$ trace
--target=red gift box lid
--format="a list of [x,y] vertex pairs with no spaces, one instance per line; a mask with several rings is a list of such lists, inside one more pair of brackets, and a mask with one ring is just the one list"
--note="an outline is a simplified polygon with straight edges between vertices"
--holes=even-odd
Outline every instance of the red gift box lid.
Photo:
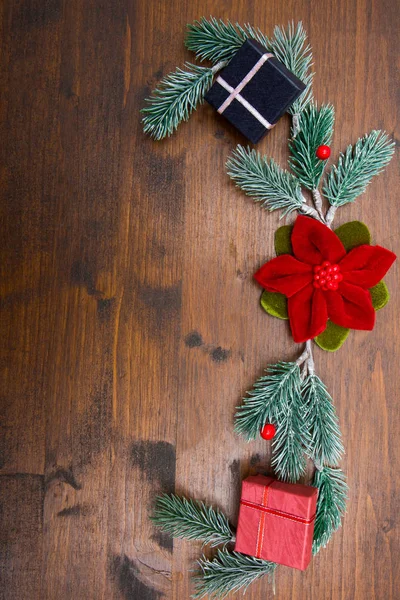
[[301,484],[295,484],[278,481],[272,477],[261,475],[255,475],[249,477],[243,481],[241,499],[256,504],[261,505],[265,486],[269,486],[268,503],[268,508],[307,520],[313,519],[315,515],[318,492],[318,488]]

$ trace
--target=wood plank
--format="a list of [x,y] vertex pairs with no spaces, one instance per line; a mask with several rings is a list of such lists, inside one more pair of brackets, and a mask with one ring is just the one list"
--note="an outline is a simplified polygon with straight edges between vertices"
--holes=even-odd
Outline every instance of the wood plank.
[[43,528],[44,476],[39,474],[21,473],[13,475],[0,475],[1,492],[0,501],[0,577],[1,581],[0,594],[0,599],[17,598],[41,598],[41,565],[40,556],[42,548]]

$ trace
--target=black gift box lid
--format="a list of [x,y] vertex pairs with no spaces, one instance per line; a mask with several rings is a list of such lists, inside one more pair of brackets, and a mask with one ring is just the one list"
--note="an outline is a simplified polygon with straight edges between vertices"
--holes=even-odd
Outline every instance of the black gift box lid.
[[255,143],[273,126],[305,89],[306,85],[300,80],[263,46],[255,40],[246,40],[231,61],[220,73],[212,87],[205,96],[206,100],[218,110],[230,96],[233,89],[237,88],[262,57],[267,54],[267,58],[236,96],[223,110],[222,114],[240,131],[251,141]]

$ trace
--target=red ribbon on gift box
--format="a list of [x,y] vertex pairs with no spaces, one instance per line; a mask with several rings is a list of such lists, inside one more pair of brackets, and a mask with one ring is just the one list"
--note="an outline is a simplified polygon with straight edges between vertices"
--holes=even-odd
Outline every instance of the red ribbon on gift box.
[[276,482],[271,480],[264,488],[261,504],[262,505],[241,499],[240,503],[245,506],[251,508],[260,512],[260,519],[258,528],[256,548],[256,557],[260,559],[264,538],[264,529],[266,514],[270,514],[282,518],[288,519],[292,521],[307,525],[314,523],[315,515],[310,519],[307,519],[275,509],[270,508],[267,506],[268,502],[269,488]]

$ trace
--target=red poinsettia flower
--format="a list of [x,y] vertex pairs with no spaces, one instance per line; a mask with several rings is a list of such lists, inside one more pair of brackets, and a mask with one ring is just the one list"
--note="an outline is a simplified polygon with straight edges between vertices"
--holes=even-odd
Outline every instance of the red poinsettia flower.
[[317,336],[326,329],[328,318],[334,323],[343,327],[361,330],[372,330],[375,323],[375,311],[372,304],[369,289],[375,286],[384,276],[396,258],[395,254],[388,250],[379,246],[362,245],[354,248],[347,253],[340,239],[329,227],[310,217],[299,216],[296,220],[291,237],[292,248],[294,256],[287,254],[281,255],[264,264],[256,273],[254,277],[267,291],[283,293],[288,299],[288,313],[294,342],[300,343]]

